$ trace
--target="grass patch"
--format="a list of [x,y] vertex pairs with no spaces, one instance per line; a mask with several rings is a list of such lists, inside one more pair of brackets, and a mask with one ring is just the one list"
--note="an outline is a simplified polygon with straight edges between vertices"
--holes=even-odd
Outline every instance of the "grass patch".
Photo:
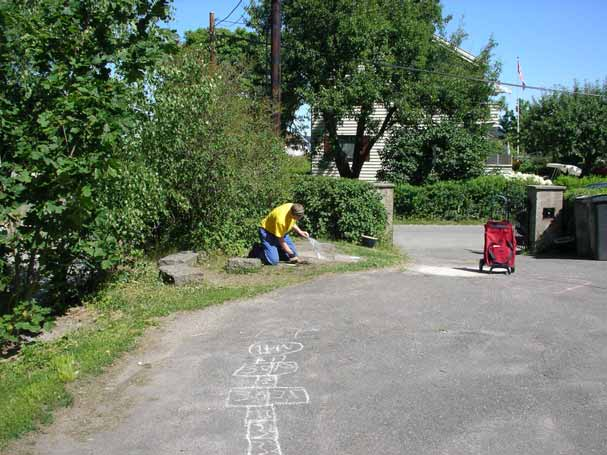
[[395,215],[394,220],[394,224],[407,225],[483,225],[487,220],[470,219],[460,220],[454,221],[456,220],[431,219],[423,218],[406,218],[401,216]]
[[98,315],[95,323],[67,334],[55,341],[47,343],[34,343],[25,347],[16,359],[0,362],[0,450],[10,441],[52,420],[52,410],[69,405],[73,399],[65,385],[99,375],[122,354],[134,348],[147,327],[157,324],[158,319],[175,312],[196,310],[235,299],[247,298],[285,286],[297,284],[326,273],[350,272],[402,264],[405,259],[396,248],[383,246],[373,249],[346,244],[338,244],[338,250],[345,254],[360,256],[363,260],[354,264],[303,265],[294,267],[265,267],[257,273],[236,275],[224,271],[226,257],[213,255],[204,266],[206,280],[204,284],[177,288],[162,284],[158,279],[156,266],[151,261],[143,262],[119,277],[93,300],[85,305]]

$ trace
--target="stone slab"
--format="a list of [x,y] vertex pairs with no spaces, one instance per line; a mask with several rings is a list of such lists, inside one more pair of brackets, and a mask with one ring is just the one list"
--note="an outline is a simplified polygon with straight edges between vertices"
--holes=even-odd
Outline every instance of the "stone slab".
[[234,258],[229,258],[226,266],[226,270],[230,273],[239,273],[250,272],[258,270],[262,268],[262,261],[258,258],[250,258],[232,257]]
[[200,269],[186,265],[179,264],[177,265],[167,265],[159,267],[159,272],[161,279],[165,282],[179,286],[195,282],[200,282],[203,278],[203,273]]
[[158,266],[186,265],[191,267],[195,266],[198,260],[198,254],[192,251],[185,251],[177,253],[161,258],[158,262]]

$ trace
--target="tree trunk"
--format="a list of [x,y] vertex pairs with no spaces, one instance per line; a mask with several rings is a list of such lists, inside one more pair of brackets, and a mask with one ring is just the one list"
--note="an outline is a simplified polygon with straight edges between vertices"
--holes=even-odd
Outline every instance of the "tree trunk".
[[393,118],[396,111],[395,107],[390,108],[377,134],[369,139],[365,134],[367,129],[368,121],[373,111],[372,107],[361,107],[361,112],[357,123],[357,127],[355,145],[351,167],[339,143],[337,131],[338,120],[330,112],[323,112],[323,118],[325,125],[325,132],[327,133],[330,144],[332,156],[341,177],[345,178],[358,179],[366,158],[374,144],[379,140],[393,123]]
[[330,151],[324,150],[325,153],[329,152],[331,154],[338,170],[341,178],[354,178],[347,159],[339,143],[337,132],[337,127],[338,121],[332,113],[323,112],[323,118],[325,125],[325,130],[328,136],[330,148]]

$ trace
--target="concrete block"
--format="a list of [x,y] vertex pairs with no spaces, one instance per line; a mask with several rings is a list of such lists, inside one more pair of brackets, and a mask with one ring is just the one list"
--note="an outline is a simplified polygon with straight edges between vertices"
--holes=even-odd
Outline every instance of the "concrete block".
[[203,280],[203,273],[201,269],[182,264],[178,264],[176,265],[166,265],[159,268],[160,277],[164,282],[178,286],[179,286],[195,282],[199,282]]
[[263,265],[261,259],[257,258],[245,258],[235,257],[229,259],[227,264],[226,269],[229,273],[245,273],[255,271],[261,269]]
[[198,257],[197,253],[190,251],[185,251],[177,253],[161,258],[158,262],[158,266],[185,265],[192,267],[196,265]]

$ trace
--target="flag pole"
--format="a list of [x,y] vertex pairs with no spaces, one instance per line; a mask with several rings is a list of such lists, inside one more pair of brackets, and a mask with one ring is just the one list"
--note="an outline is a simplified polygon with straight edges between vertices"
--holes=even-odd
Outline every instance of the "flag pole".
[[[520,89],[517,93],[517,155],[520,155],[520,117],[521,113],[520,104]],[[519,57],[517,55],[517,70],[518,76],[521,82],[523,92],[526,86],[523,74],[521,69]]]
[[517,160],[520,156],[520,113],[521,115],[520,108],[520,98],[521,97],[517,96]]

